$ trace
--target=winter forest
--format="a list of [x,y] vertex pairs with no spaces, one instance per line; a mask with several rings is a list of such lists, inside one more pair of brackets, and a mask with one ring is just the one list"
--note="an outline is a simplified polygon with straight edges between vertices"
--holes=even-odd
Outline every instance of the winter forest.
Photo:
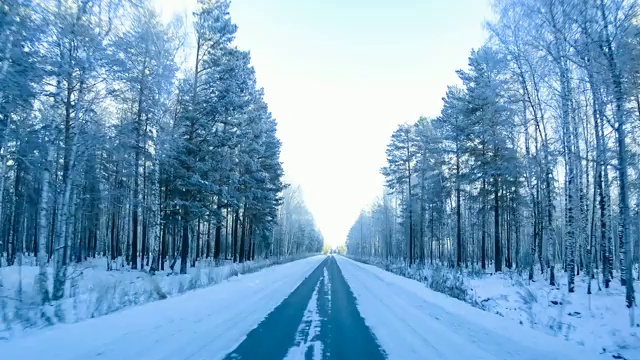
[[[384,183],[374,202],[361,210],[358,173],[366,174],[369,138],[356,119],[343,129],[333,126],[363,109],[361,96],[374,99],[397,80],[399,95],[385,103],[395,114],[407,109],[396,104],[418,92],[402,73],[391,44],[403,31],[393,27],[413,8],[382,1],[350,9],[319,1],[305,9],[299,0],[269,8],[247,5],[247,23],[228,0],[194,0],[168,13],[186,13],[165,19],[169,1],[144,0],[0,0],[0,346],[9,357],[42,358],[225,358],[268,351],[282,355],[244,358],[415,358],[543,358],[583,358],[578,351],[622,359],[640,357],[640,320],[635,290],[640,286],[640,3],[636,0],[491,0],[491,15],[484,25],[487,35],[468,56],[468,66],[458,70],[456,83],[427,84],[429,90],[441,87],[442,103],[431,96],[418,106],[442,105],[439,115],[395,120],[389,142],[377,144]],[[301,191],[316,184],[317,196],[308,198],[325,234],[340,233],[338,217],[345,221],[346,244],[329,250]],[[253,39],[253,61],[230,14],[240,25],[265,31],[282,14],[274,35]],[[429,56],[455,57],[436,49],[439,34],[428,31],[406,48],[427,48]],[[269,37],[267,62],[287,70],[273,75],[262,69],[260,46]],[[455,5],[412,20],[425,23],[432,15],[461,21]],[[368,67],[371,49],[383,49],[394,55]],[[286,138],[289,120],[315,130]],[[297,162],[289,160],[289,144],[298,141]],[[313,120],[325,116],[320,107],[331,110],[336,122]],[[284,52],[302,44],[313,44],[313,51]],[[389,33],[387,40],[371,32],[370,24]],[[342,97],[343,89],[361,89],[364,93]],[[385,107],[371,102],[374,113],[387,115]],[[288,85],[293,76],[310,89]],[[310,145],[309,136],[321,137],[322,145]],[[285,116],[281,108],[304,116]],[[353,152],[341,151],[346,139]],[[287,143],[282,163],[281,138]],[[271,98],[278,87],[289,90]],[[409,78],[420,77],[411,65]]]
[[[37,321],[23,313],[28,311],[49,322],[64,321],[67,312],[63,299],[78,297],[83,287],[99,287],[81,271],[96,263],[98,269],[116,274],[118,270],[188,274],[194,267],[200,272],[217,266],[254,261],[282,261],[309,253],[319,253],[324,241],[303,201],[299,190],[284,183],[276,123],[263,98],[263,90],[257,86],[249,52],[234,47],[235,26],[229,17],[229,1],[199,1],[192,23],[178,17],[164,24],[148,0],[2,0],[0,10],[0,267],[21,268],[20,285],[11,284],[10,271],[0,277],[0,315],[7,328],[14,321]],[[115,310],[93,306],[90,316]],[[194,274],[185,287],[200,279]],[[124,291],[112,282],[113,291]],[[132,304],[148,300],[131,299]]]
[[432,118],[422,117],[412,124],[401,124],[393,133],[386,149],[387,163],[381,170],[386,182],[383,195],[370,208],[363,210],[348,234],[348,254],[372,261],[458,268],[467,272],[518,272],[527,281],[545,282],[552,287],[559,287],[558,278],[563,276],[566,293],[576,292],[576,277],[586,280],[585,293],[622,285],[625,294],[614,306],[622,308],[626,305],[632,318],[635,305],[633,279],[640,276],[640,16],[637,0],[498,0],[493,2],[493,19],[486,24],[489,36],[485,45],[470,52],[467,69],[457,71],[459,84],[448,87],[440,115]]

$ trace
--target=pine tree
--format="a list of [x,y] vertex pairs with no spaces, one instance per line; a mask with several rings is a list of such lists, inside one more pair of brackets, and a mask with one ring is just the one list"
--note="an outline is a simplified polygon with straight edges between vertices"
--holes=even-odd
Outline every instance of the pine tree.
[[407,239],[408,247],[407,257],[409,265],[413,265],[414,261],[415,249],[413,214],[412,178],[414,175],[414,168],[417,155],[416,141],[411,126],[404,124],[398,127],[391,136],[391,140],[386,150],[388,166],[380,170],[386,179],[388,187],[398,193],[404,195],[406,190],[406,198],[403,199],[404,204],[403,209],[407,217],[405,222],[405,226],[408,230],[408,235]]
[[494,220],[494,263],[496,272],[502,271],[503,257],[500,219],[501,199],[508,182],[517,179],[517,161],[515,153],[509,140],[509,133],[513,127],[513,118],[510,110],[504,103],[502,92],[506,91],[504,81],[504,62],[492,49],[485,47],[472,52],[469,62],[469,70],[457,72],[466,87],[462,116],[466,121],[468,132],[465,139],[468,145],[465,150],[469,153],[477,170],[472,176],[482,179],[490,179],[492,185]]

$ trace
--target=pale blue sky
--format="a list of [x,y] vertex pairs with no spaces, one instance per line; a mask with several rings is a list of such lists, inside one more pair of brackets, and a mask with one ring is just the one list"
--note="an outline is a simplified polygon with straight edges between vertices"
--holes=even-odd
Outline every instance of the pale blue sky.
[[[274,116],[278,121],[278,134],[283,143],[282,154],[287,180],[302,187],[305,200],[326,240],[333,244],[343,243],[349,229],[363,207],[368,207],[382,191],[383,180],[379,172],[385,161],[385,147],[394,128],[401,123],[415,121],[420,115],[433,116],[438,114],[447,85],[457,83],[455,70],[465,67],[470,50],[481,45],[487,36],[482,24],[490,15],[490,0],[369,0],[234,0],[231,6],[231,18],[239,27],[235,43],[239,48],[250,50],[260,86],[265,87],[265,97]],[[159,0],[165,13],[193,9],[194,0]]]

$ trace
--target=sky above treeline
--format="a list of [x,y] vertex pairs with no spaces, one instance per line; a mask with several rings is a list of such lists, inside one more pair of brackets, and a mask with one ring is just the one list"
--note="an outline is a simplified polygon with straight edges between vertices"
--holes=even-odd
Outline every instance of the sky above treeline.
[[[264,87],[266,100],[273,115],[278,120],[278,135],[283,144],[281,155],[288,183],[302,187],[304,199],[326,241],[334,245],[344,243],[349,229],[362,209],[370,206],[381,193],[384,181],[378,170],[385,164],[385,148],[393,130],[403,122],[413,123],[419,116],[438,116],[447,85],[458,84],[455,70],[466,67],[470,49],[480,47],[488,35],[482,23],[491,16],[490,0],[231,0],[231,18],[239,26],[235,42],[238,48],[250,51],[259,86]],[[175,15],[191,16],[197,0],[156,0],[165,20]]]

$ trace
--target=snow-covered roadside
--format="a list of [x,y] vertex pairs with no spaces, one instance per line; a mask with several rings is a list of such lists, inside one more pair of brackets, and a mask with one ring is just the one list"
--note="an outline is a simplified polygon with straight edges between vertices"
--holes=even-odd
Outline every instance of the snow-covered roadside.
[[[406,265],[377,261],[373,259],[354,259],[423,283],[432,289],[464,301],[476,307],[490,312],[545,333],[581,345],[587,345],[618,359],[640,360],[640,315],[636,308],[636,321],[638,325],[632,329],[629,325],[628,310],[625,306],[624,289],[620,284],[618,278],[611,283],[611,288],[598,290],[598,285],[593,279],[591,299],[587,294],[587,279],[583,276],[576,276],[575,294],[567,293],[567,278],[565,273],[560,272],[556,273],[558,286],[552,287],[548,285],[548,279],[541,278],[539,272],[535,274],[537,281],[528,282],[528,274],[518,274],[514,272],[506,272],[498,275],[486,273],[458,273],[444,267],[407,269]],[[635,281],[634,288],[640,288],[640,282]]]
[[[62,305],[64,315],[64,323],[72,323],[101,316],[130,307],[173,296],[215,284],[236,275],[252,273],[273,265],[297,260],[306,256],[298,256],[289,258],[261,260],[242,263],[225,262],[216,266],[212,260],[201,260],[193,267],[188,267],[188,274],[181,275],[169,269],[169,263],[164,264],[166,271],[157,272],[153,277],[146,272],[133,270],[117,265],[122,261],[114,261],[109,264],[114,270],[107,271],[107,258],[92,259],[80,264],[71,264],[69,269],[66,296],[59,304],[49,306],[43,310],[52,315],[54,306]],[[45,321],[37,289],[34,284],[38,271],[34,257],[24,257],[22,266],[0,267],[0,340],[14,337],[50,324]],[[50,285],[52,285],[53,270],[49,267]],[[49,320],[55,322],[59,321],[53,316],[49,316]],[[178,261],[173,269],[179,269],[180,265]]]
[[[537,281],[529,282],[526,274],[505,273],[496,275],[483,274],[466,280],[472,289],[476,300],[485,310],[493,312],[519,323],[578,344],[588,344],[603,352],[611,353],[619,358],[640,360],[640,323],[639,312],[636,308],[636,327],[630,328],[628,310],[625,305],[624,290],[618,279],[613,280],[609,289],[598,289],[598,284],[592,279],[592,295],[587,296],[587,277],[576,276],[575,293],[567,293],[567,277],[565,273],[557,274],[557,287],[549,286],[548,281],[542,278]],[[636,281],[634,285],[637,290],[640,286],[640,282]]]
[[392,359],[422,358],[426,354],[441,359],[582,359],[580,360],[608,358],[597,354],[597,349],[590,347],[581,347],[530,329],[442,294],[429,289],[419,282],[387,272],[374,266],[358,263],[343,257],[337,257],[340,268],[357,300],[359,311],[382,345]]
[[0,343],[0,351],[6,358],[35,359],[88,359],[98,357],[102,359],[167,359],[220,358],[237,346],[250,330],[254,328],[318,266],[325,256],[315,256],[286,264],[274,266],[262,271],[232,278],[217,285],[178,296],[74,324],[60,324],[27,334],[21,337]]

